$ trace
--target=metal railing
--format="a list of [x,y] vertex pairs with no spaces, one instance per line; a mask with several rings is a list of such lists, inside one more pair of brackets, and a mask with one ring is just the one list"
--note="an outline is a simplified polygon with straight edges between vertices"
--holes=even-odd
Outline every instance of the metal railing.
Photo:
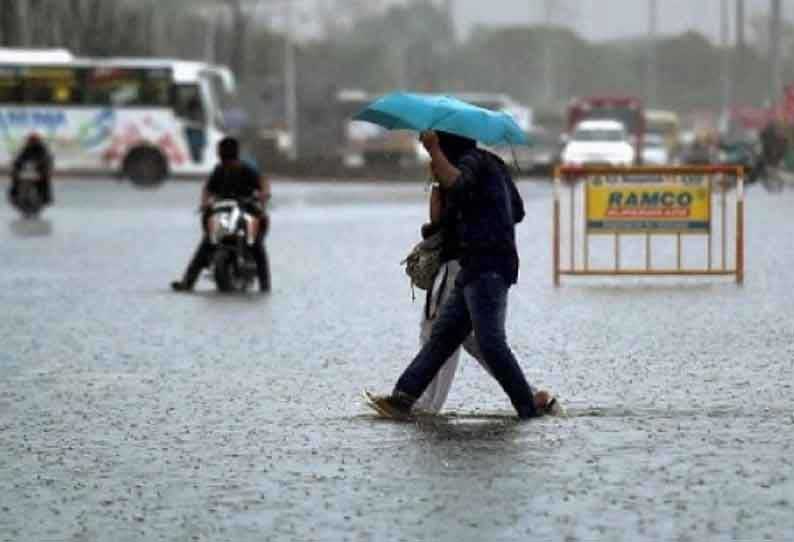
[[[561,276],[642,276],[646,275],[665,276],[734,276],[737,284],[742,284],[744,276],[744,224],[743,171],[740,166],[624,167],[594,166],[562,166],[555,169],[554,180],[553,237],[553,275],[555,287],[559,285]],[[612,265],[593,265],[591,251],[591,237],[596,236],[613,236]],[[683,238],[691,236],[705,238],[705,261],[698,265],[684,264]],[[675,243],[675,264],[662,267],[654,266],[654,240],[671,237]],[[637,266],[636,258],[629,263],[621,252],[624,238],[644,238],[644,262]],[[735,225],[732,229],[735,246],[732,262],[728,260],[729,213],[730,199],[735,199]],[[567,228],[563,231],[563,200],[567,208]],[[562,262],[563,248],[566,244],[569,251],[567,262]],[[719,250],[715,259],[715,243]],[[624,200],[632,204],[626,208]],[[719,213],[711,213],[715,206]]]

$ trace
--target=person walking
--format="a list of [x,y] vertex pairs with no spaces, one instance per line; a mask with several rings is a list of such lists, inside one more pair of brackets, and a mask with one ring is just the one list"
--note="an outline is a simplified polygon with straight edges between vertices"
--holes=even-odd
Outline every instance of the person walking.
[[370,404],[380,415],[396,419],[409,419],[417,401],[447,360],[473,331],[484,362],[509,398],[519,417],[523,419],[538,417],[551,410],[557,401],[547,392],[533,392],[506,341],[505,324],[508,288],[517,281],[519,263],[515,242],[515,225],[524,218],[523,203],[506,165],[493,154],[477,148],[475,140],[444,132],[425,131],[419,136],[431,159],[431,169],[454,209],[448,226],[455,235],[459,253],[460,269],[448,298],[441,308],[431,330],[429,339],[402,374],[390,394],[372,396]]
[[[430,222],[424,224],[421,229],[422,237],[426,238],[440,231],[443,239],[441,259],[442,263],[431,288],[427,291],[426,298],[420,321],[420,343],[425,344],[430,338],[432,328],[441,307],[449,297],[460,269],[454,232],[450,225],[454,216],[454,212],[444,191],[438,183],[434,183],[429,201],[429,210]],[[415,410],[431,414],[439,413],[447,399],[460,360],[461,348],[459,347],[448,358],[414,405]],[[474,334],[470,333],[462,343],[462,348],[471,356],[480,363],[485,370],[490,373],[490,369],[483,361]],[[448,154],[453,152],[448,148]]]

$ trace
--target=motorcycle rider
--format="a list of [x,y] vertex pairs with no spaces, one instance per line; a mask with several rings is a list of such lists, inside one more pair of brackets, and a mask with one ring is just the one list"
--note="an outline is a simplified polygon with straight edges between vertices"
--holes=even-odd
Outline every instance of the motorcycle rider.
[[213,249],[208,237],[209,223],[212,218],[212,205],[215,199],[237,199],[257,197],[259,205],[245,205],[245,211],[255,216],[254,224],[256,240],[251,248],[256,265],[260,291],[265,292],[271,290],[263,241],[267,229],[268,221],[264,208],[270,197],[269,183],[266,178],[250,165],[240,160],[239,141],[232,137],[226,137],[219,142],[217,150],[220,163],[215,168],[203,188],[201,198],[203,237],[181,280],[172,282],[172,289],[176,291],[191,291],[202,269],[209,265]]
[[34,132],[29,135],[14,160],[11,171],[11,184],[8,195],[11,202],[15,202],[18,194],[20,183],[20,174],[26,163],[33,162],[40,178],[36,185],[44,205],[52,204],[51,176],[53,167],[52,155],[40,136]]

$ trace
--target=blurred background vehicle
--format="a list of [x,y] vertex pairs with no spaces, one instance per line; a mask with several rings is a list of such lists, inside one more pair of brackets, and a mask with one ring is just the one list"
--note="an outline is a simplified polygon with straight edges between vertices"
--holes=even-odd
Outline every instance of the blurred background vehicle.
[[550,176],[555,166],[559,163],[563,146],[558,133],[552,131],[537,125],[527,134],[532,144],[528,146],[516,146],[512,149],[515,155],[515,160],[521,174],[533,176]]
[[671,163],[671,154],[670,149],[666,140],[661,134],[655,133],[647,133],[643,142],[642,159],[643,165],[664,166]]
[[580,166],[585,165],[596,165],[629,166],[635,162],[635,148],[632,144],[625,128],[621,122],[614,120],[586,120],[578,124],[562,152],[562,163],[566,165]]
[[150,186],[162,183],[170,174],[207,175],[215,165],[214,146],[226,133],[221,103],[235,92],[235,80],[231,71],[223,66],[168,58],[78,57],[63,49],[28,50],[1,48],[0,53],[0,149],[0,165],[6,165],[30,133],[39,132],[53,151],[59,172],[117,173],[140,185]]
[[[646,144],[649,139],[653,141],[652,146],[655,147],[650,156],[659,156],[659,142],[660,138],[666,150],[666,163],[670,163],[676,159],[679,152],[681,144],[680,139],[680,119],[678,114],[672,111],[653,109],[649,109],[645,111]],[[643,160],[647,154],[643,152]]]
[[762,176],[767,174],[765,161],[762,154],[760,142],[756,139],[740,138],[731,139],[729,138],[722,138],[719,144],[718,163],[729,165],[739,165],[743,167],[745,176],[744,179],[745,183],[754,183]]
[[605,95],[573,99],[567,109],[567,126],[568,134],[579,127],[581,122],[585,120],[609,120],[616,121],[622,124],[628,141],[633,147],[632,159],[638,164],[641,160],[644,135],[646,130],[644,108],[642,101],[638,98],[630,96]]

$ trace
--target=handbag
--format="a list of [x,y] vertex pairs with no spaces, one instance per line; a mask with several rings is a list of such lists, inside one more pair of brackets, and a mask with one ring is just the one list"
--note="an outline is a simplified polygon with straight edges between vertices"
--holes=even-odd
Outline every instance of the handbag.
[[415,245],[401,264],[405,265],[405,272],[410,277],[412,285],[424,290],[431,290],[433,285],[434,280],[441,266],[441,259],[443,244],[442,232],[440,231],[427,237]]

